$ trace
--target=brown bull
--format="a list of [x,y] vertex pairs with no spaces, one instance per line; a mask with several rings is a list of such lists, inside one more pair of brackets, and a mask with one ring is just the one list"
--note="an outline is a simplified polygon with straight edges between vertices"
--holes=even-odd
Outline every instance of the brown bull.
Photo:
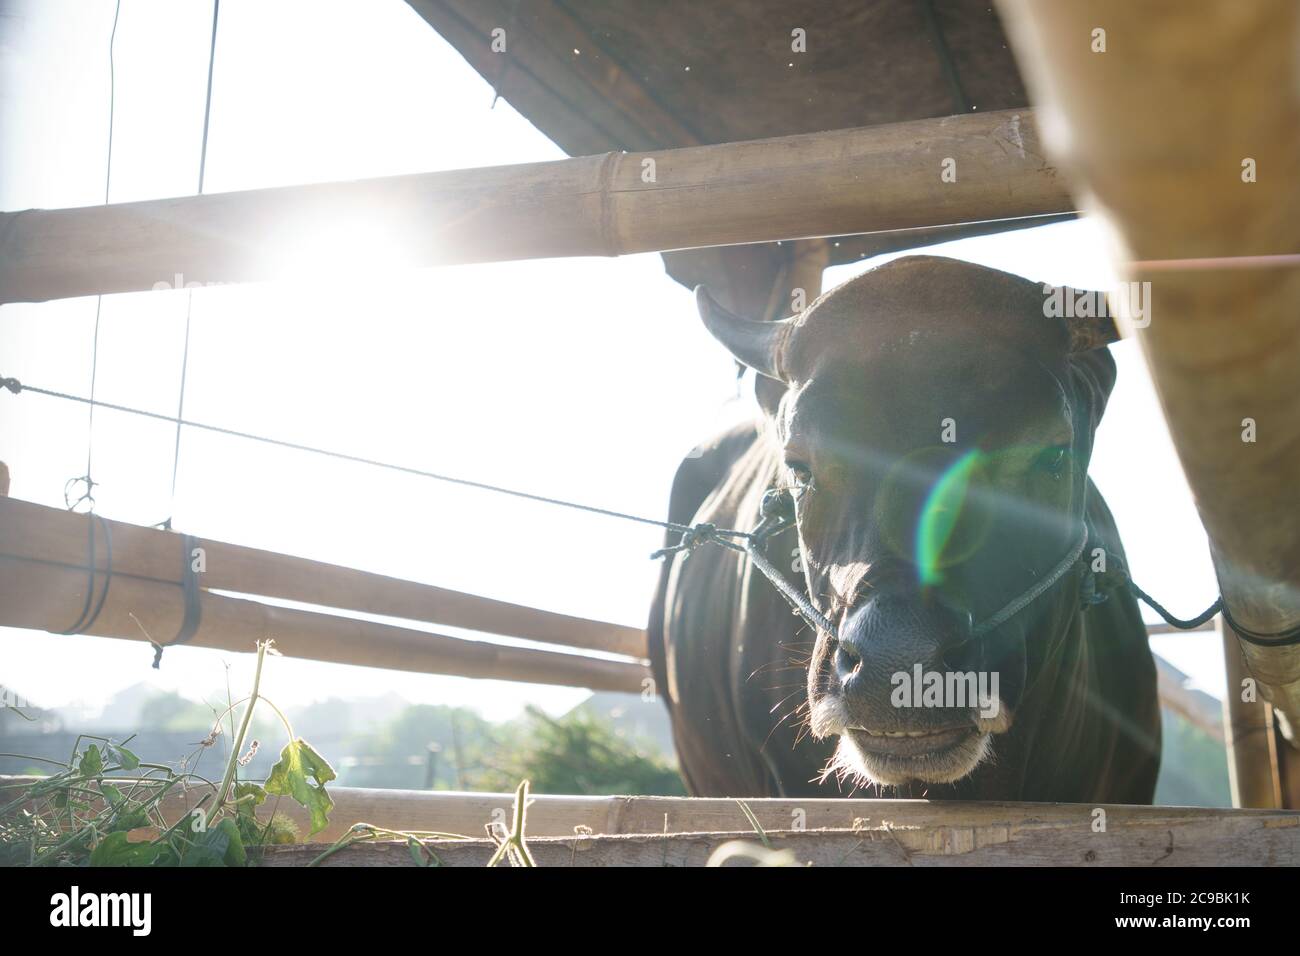
[[652,663],[671,713],[682,773],[694,794],[724,796],[827,795],[874,783],[871,793],[973,799],[1144,803],[1152,799],[1161,746],[1155,669],[1136,602],[1124,591],[1085,609],[1087,575],[1124,556],[1113,519],[1086,473],[1095,431],[1114,381],[1115,365],[1104,344],[1115,336],[1109,320],[1050,317],[1043,286],[987,268],[935,257],[908,257],[874,269],[826,294],[799,316],[771,324],[730,315],[699,290],[703,322],[737,359],[755,371],[762,421],[720,437],[681,465],[671,494],[670,520],[746,529],[757,525],[764,492],[778,487],[792,503],[794,525],[764,542],[767,558],[804,588],[830,629],[806,625],[746,556],[707,544],[671,559],[663,571],[649,626]]

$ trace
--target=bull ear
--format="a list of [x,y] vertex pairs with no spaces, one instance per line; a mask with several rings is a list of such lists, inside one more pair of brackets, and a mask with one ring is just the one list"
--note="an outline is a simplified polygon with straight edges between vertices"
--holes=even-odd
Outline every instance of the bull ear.
[[783,354],[786,341],[793,327],[793,320],[767,321],[754,320],[735,315],[718,304],[701,284],[695,288],[697,308],[707,330],[742,364],[769,378],[783,380]]

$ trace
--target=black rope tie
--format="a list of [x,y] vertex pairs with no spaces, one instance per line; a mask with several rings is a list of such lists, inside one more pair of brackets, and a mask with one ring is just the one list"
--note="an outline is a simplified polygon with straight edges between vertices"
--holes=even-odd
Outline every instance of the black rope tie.
[[757,527],[750,532],[719,528],[712,523],[704,522],[682,529],[679,543],[656,551],[651,556],[653,560],[682,552],[691,553],[702,544],[712,543],[746,555],[798,616],[815,629],[831,633],[835,631],[835,625],[816,608],[802,589],[795,586],[769,561],[762,547],[767,539],[792,527],[795,522],[793,497],[785,489],[769,489],[764,495],[760,506],[761,520]]
[[166,647],[186,643],[194,637],[198,630],[201,622],[201,593],[198,581],[198,574],[194,567],[193,553],[198,546],[198,539],[192,535],[186,534],[181,537],[182,546],[181,551],[182,575],[180,584],[184,598],[184,610],[181,624],[175,637],[165,644],[151,641],[155,654],[152,667],[159,670],[161,659]]
[[1136,584],[1122,562],[1113,554],[1106,552],[1107,572],[1089,571],[1083,581],[1082,598],[1085,607],[1104,603],[1112,590],[1124,589],[1151,608],[1170,626],[1179,630],[1197,630],[1221,613],[1225,622],[1240,639],[1253,645],[1265,647],[1280,647],[1300,644],[1300,624],[1281,632],[1263,634],[1245,627],[1235,620],[1222,595],[1202,612],[1190,619],[1178,618]]
[[[105,603],[112,577],[112,545],[110,528],[102,517],[93,512],[87,514],[87,558],[85,567],[87,571],[86,595],[81,613],[76,622],[70,629],[60,632],[61,635],[77,635],[88,631],[96,622]],[[96,560],[96,523],[101,529],[104,542],[105,562],[103,586],[97,601],[94,597],[97,573]]]

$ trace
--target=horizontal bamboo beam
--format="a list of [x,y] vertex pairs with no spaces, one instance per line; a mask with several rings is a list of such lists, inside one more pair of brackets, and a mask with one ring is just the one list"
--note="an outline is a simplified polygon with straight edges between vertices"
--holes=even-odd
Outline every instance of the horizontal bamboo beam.
[[160,283],[227,283],[276,278],[306,255],[328,276],[387,247],[386,259],[414,266],[573,256],[602,256],[846,235],[1064,213],[1076,208],[1054,168],[1043,157],[1030,110],[973,114],[764,140],[638,153],[612,153],[549,162],[419,174],[67,209],[0,213],[0,304],[152,289]]
[[[201,619],[188,645],[250,653],[259,639],[274,638],[277,649],[288,656],[329,662],[428,673],[639,693],[650,671],[643,664],[468,640],[322,613],[278,607],[200,591]],[[84,604],[89,574],[77,567],[0,556],[0,625],[59,633],[73,626]],[[171,584],[114,573],[103,607],[86,633],[96,636],[167,643],[179,632],[185,613],[183,590]],[[96,602],[104,581],[98,574],[94,594]]]
[[[647,655],[643,629],[579,618],[321,562],[202,538],[205,566],[198,580],[204,589],[235,592],[468,629],[505,636],[642,658]],[[11,498],[0,498],[0,555],[72,566],[85,564],[87,548],[87,516]],[[191,562],[180,534],[110,520],[114,572],[178,586],[182,580],[182,569]],[[97,546],[97,568],[105,568],[102,540]]]

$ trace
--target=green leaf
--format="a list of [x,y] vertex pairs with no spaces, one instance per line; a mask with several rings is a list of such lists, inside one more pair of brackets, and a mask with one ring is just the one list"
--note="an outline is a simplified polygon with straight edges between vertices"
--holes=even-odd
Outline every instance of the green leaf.
[[221,833],[225,835],[226,839],[223,855],[223,861],[226,866],[235,867],[241,867],[246,865],[247,859],[242,838],[234,819],[228,817],[223,819],[215,830],[209,831],[209,835],[216,833]]
[[101,784],[100,789],[109,802],[112,807],[116,808],[126,799],[118,788],[110,784]]
[[150,822],[146,811],[142,808],[135,808],[118,815],[109,828],[113,831],[127,831],[147,826]]
[[[234,786],[234,798],[237,803],[237,811],[239,815],[254,816],[256,807],[260,806],[266,801],[266,790],[261,786],[253,783],[239,782]],[[253,796],[252,800],[241,800],[249,796]]]
[[157,861],[160,849],[158,845],[150,842],[133,842],[128,839],[126,832],[119,831],[109,834],[95,847],[90,856],[89,865],[93,867],[110,867],[151,866]]
[[78,768],[79,773],[85,776],[94,777],[101,774],[104,766],[102,756],[97,745],[91,744],[82,755]]
[[266,791],[260,786],[253,783],[240,782],[235,784],[234,792],[236,815],[235,820],[244,843],[250,845],[260,843],[263,826],[256,816],[256,808],[266,801]]
[[426,857],[424,848],[418,839],[411,837],[408,840],[408,848],[411,856],[416,866],[421,867],[428,867],[430,864]]
[[186,867],[241,867],[246,865],[247,859],[242,838],[234,819],[226,817],[216,826],[196,836],[186,849],[179,864]]
[[337,776],[326,760],[302,739],[298,738],[285,746],[265,785],[265,791],[270,794],[289,796],[309,811],[311,818],[311,835],[327,827],[329,813],[334,804],[325,789],[325,784]]
[[109,744],[106,748],[112,757],[117,760],[123,770],[133,770],[139,767],[140,761],[138,756],[123,746]]

